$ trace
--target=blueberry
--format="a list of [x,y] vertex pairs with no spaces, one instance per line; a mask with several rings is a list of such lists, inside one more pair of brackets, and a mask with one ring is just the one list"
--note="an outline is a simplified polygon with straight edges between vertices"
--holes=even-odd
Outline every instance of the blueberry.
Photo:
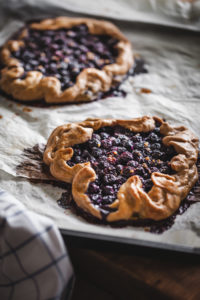
[[86,32],[88,31],[88,30],[87,26],[84,24],[80,24],[82,25],[79,25],[77,29],[79,30],[77,31],[83,32],[81,33]]
[[68,48],[64,48],[66,49],[63,49],[63,54],[67,55],[68,56],[72,54],[73,52],[73,50]]
[[89,186],[89,192],[93,194],[94,192],[94,194],[99,193],[100,188],[99,187],[98,185],[92,182]]
[[131,153],[127,151],[125,152],[123,152],[120,156],[120,160],[119,158],[120,162],[125,163],[132,159],[133,157]]
[[121,144],[123,144],[121,145],[125,147],[129,150],[133,150],[133,142],[130,140],[122,140]]
[[117,173],[120,174],[121,174],[121,173],[123,169],[123,165],[117,165],[116,168]]
[[[175,151],[173,147],[167,147],[166,149],[166,153],[169,157],[176,155]],[[171,159],[172,158],[170,158],[170,159]]]
[[48,69],[49,72],[54,72],[52,73],[56,72],[57,68],[57,64],[55,63],[50,63]]
[[114,138],[114,137],[110,140],[112,140],[112,144],[115,146],[119,145],[121,141],[120,140],[119,138]]
[[106,195],[112,195],[114,192],[114,188],[113,190],[112,186],[106,185],[108,186],[104,186],[103,189],[103,193]]
[[76,163],[78,163],[82,162],[82,158],[79,156],[75,156],[74,159]]
[[61,62],[59,65],[59,69],[66,70],[68,67],[68,63],[66,62]]
[[101,139],[100,135],[95,133],[93,133],[92,138],[99,140]]
[[154,142],[158,142],[160,139],[157,134],[156,135],[153,131],[149,136],[148,139],[150,139],[150,141]]
[[155,143],[151,145],[151,147],[154,151],[154,149],[158,149],[158,151],[161,147],[161,144],[157,143]]
[[118,176],[116,179],[115,183],[121,186],[126,180],[127,179],[122,176]]
[[138,142],[134,144],[134,149],[137,149],[141,150],[145,147],[144,146],[143,142]]
[[105,139],[101,141],[103,142],[101,143],[103,148],[106,149],[108,149],[112,147],[112,141],[109,139]]
[[57,43],[59,45],[63,45],[64,43],[64,41],[62,37],[57,37],[54,39],[55,43]]
[[134,161],[132,160],[128,162],[127,165],[128,166],[135,168],[137,168],[139,164],[137,161]]
[[155,127],[154,132],[157,134],[161,133],[160,132],[160,127]]
[[41,38],[40,41],[42,44],[42,45],[46,46],[50,45],[51,41],[51,38],[47,36],[45,38],[45,36]]
[[81,51],[78,49],[73,52],[73,53],[76,58],[79,58],[81,54]]
[[54,30],[46,30],[45,33],[47,36],[54,36],[55,32]]
[[54,51],[59,49],[59,46],[56,44],[51,44],[50,47],[50,49]]
[[159,171],[162,173],[168,173],[169,171],[169,167],[167,166],[162,166]]
[[132,140],[134,142],[141,142],[142,141],[142,137],[138,134],[134,136],[133,135]]
[[14,57],[19,58],[20,58],[21,54],[20,49],[19,51],[15,51],[13,54]]
[[74,149],[74,155],[76,155],[80,156],[81,154],[81,150],[79,149]]
[[110,163],[107,161],[107,157],[105,156],[104,156],[100,158],[99,163],[99,167],[103,168],[107,168],[110,167]]
[[114,175],[116,174],[116,169],[114,165],[109,164],[109,166],[103,170],[105,170],[105,173],[110,173]]
[[95,147],[100,147],[101,145],[101,144],[100,140],[94,138],[90,140],[89,139],[88,144],[90,148]]
[[104,132],[101,132],[100,135],[102,139],[107,139],[109,136],[109,134]]
[[37,49],[37,45],[35,43],[31,42],[29,42],[27,46],[32,50],[33,50]]
[[102,197],[100,195],[96,194],[92,194],[91,193],[90,198],[93,202],[98,202],[98,203],[102,201]]
[[120,154],[126,151],[126,148],[124,147],[118,147],[117,146],[116,151]]
[[74,165],[74,161],[73,163],[71,160],[66,162],[68,163],[67,164],[71,167]]
[[124,167],[122,174],[127,177],[132,176],[134,175],[135,169],[133,167],[127,166],[128,167]]
[[89,152],[87,151],[89,150],[83,150],[82,157],[85,158],[89,159],[91,156]]
[[43,65],[47,63],[48,61],[47,57],[42,56],[42,57],[39,58],[39,63]]
[[22,56],[22,58],[23,60],[28,62],[36,56],[32,53],[27,51],[25,51]]
[[159,169],[155,167],[152,167],[151,170],[152,173],[157,172],[159,172]]
[[31,71],[32,70],[32,66],[30,64],[26,64],[24,67],[26,71]]
[[38,61],[33,59],[30,61],[30,64],[34,67],[38,66]]
[[148,191],[152,188],[153,184],[153,183],[151,179],[147,179],[144,181],[145,191],[149,192]]
[[56,75],[55,73],[55,77],[59,80],[63,79],[62,78],[62,76],[61,75],[57,73]]
[[113,195],[108,195],[103,197],[102,203],[106,205],[107,204],[111,204],[113,202],[115,202],[113,201],[117,198]]
[[102,154],[102,150],[98,148],[94,147],[93,147],[92,151],[92,155],[95,157],[100,157]]
[[152,154],[152,157],[157,159],[162,157],[163,153],[162,153],[158,150],[154,150]]
[[69,75],[69,72],[67,70],[63,69],[64,70],[60,70],[60,73],[63,77],[64,75],[64,77]]
[[133,157],[134,157],[136,161],[140,163],[144,161],[144,159],[142,153],[139,151],[137,150],[133,152]]
[[144,176],[146,173],[143,167],[141,166],[137,168],[135,172],[138,176],[139,175]]
[[115,182],[116,180],[116,176],[115,176],[111,174],[108,174],[104,176],[104,180],[105,184],[109,184]]

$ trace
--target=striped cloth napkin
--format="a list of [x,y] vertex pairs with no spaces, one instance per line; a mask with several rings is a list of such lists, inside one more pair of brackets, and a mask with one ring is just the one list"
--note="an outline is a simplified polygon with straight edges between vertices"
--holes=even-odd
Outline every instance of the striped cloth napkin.
[[69,299],[71,294],[74,280],[74,276],[72,266],[65,247],[63,240],[59,231],[55,224],[48,218],[37,214],[28,210],[17,200],[7,192],[0,190],[0,300],[38,300]]

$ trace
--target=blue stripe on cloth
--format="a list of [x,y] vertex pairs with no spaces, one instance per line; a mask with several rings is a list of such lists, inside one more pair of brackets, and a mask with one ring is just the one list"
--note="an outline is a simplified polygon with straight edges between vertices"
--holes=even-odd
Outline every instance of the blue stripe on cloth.
[[4,207],[3,211],[6,211],[10,208],[14,206],[16,206],[16,204],[12,203],[10,204],[5,208]]
[[8,215],[7,218],[8,219],[12,218],[21,214],[24,214],[25,210],[20,210],[16,212],[11,215]]
[[[42,237],[42,236],[37,237],[40,239],[46,249],[46,250],[48,253],[52,261],[55,259],[53,255],[51,250],[50,249],[47,244]],[[60,278],[62,282],[63,285],[65,282],[65,280],[59,266],[57,265],[55,266]],[[28,218],[26,214],[24,215],[27,219]],[[34,229],[34,225],[31,221],[33,227]],[[29,221],[30,223],[30,220]]]
[[62,255],[56,259],[52,261],[52,262],[38,270],[34,272],[27,277],[24,277],[18,280],[13,282],[10,286],[10,284],[0,284],[0,287],[9,287],[14,284],[15,285],[20,283],[40,274],[50,268],[56,265],[63,259],[68,256],[67,255],[66,253]]
[[6,219],[9,220],[9,219],[19,215],[22,214],[24,214],[25,210],[21,210],[16,212],[11,215],[6,216],[6,218],[5,220],[4,218],[5,222],[3,222],[0,224],[0,228],[3,228],[4,227],[6,223]]
[[10,294],[8,300],[11,300],[14,292],[15,287],[12,280],[6,275],[8,274],[5,274],[3,270],[1,270],[2,274],[5,278],[7,278],[8,281],[10,281],[10,287],[11,291],[10,289]]
[[[42,238],[43,237],[39,236],[40,239],[44,246],[45,246],[46,250],[48,253],[52,261],[53,259],[54,261],[54,257],[50,249],[46,243]],[[65,281],[65,280],[61,271],[58,265],[56,264],[55,266],[60,278],[61,278],[63,284]]]
[[69,279],[65,288],[63,292],[62,297],[60,300],[66,300],[71,299],[72,295],[73,287],[74,287],[75,277],[73,273],[72,275]]
[[[15,247],[15,250],[16,252],[22,248],[27,245],[35,239],[41,235],[50,231],[53,227],[53,225],[46,227],[45,229],[39,232],[38,232],[30,237],[30,238],[27,239],[22,243]],[[13,253],[10,251],[8,251],[6,252],[0,256],[0,259],[2,259],[11,254]]]
[[[29,278],[29,274],[25,269],[23,266],[19,256],[17,254],[15,248],[13,248],[9,242],[5,239],[6,244],[10,249],[13,255],[15,256],[16,260],[17,261],[20,268],[23,272],[25,276],[26,275]],[[40,300],[40,292],[39,287],[36,280],[34,279],[36,278],[30,278],[32,280],[35,287],[36,293],[36,299]]]

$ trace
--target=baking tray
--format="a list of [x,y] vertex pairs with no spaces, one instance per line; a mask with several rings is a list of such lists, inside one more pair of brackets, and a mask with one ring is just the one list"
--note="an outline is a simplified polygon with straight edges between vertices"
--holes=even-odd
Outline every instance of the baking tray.
[[[119,244],[132,246],[164,249],[188,253],[199,254],[200,244],[199,232],[200,228],[199,220],[200,204],[195,204],[175,222],[173,237],[171,241],[169,235],[151,235],[155,238],[146,237],[146,233],[132,228],[133,233],[117,236],[116,232],[122,229],[114,229],[113,233],[105,234],[105,230],[97,228],[92,229],[92,233],[84,228],[91,225],[77,219],[78,225],[73,224],[73,216],[70,220],[70,227],[65,221],[63,211],[59,210],[54,200],[61,191],[56,189],[49,194],[49,186],[32,184],[21,177],[16,176],[16,167],[22,158],[23,148],[34,146],[38,142],[45,142],[49,134],[56,126],[68,121],[79,121],[92,116],[116,117],[120,118],[125,117],[129,118],[147,114],[158,115],[178,125],[184,124],[200,135],[200,123],[198,114],[199,102],[199,66],[200,58],[199,51],[200,37],[198,33],[181,29],[152,25],[139,24],[134,22],[120,21],[114,21],[133,43],[135,53],[140,55],[145,59],[148,70],[148,74],[136,77],[124,86],[128,91],[126,102],[128,109],[124,109],[124,99],[108,99],[94,103],[77,106],[65,106],[47,109],[40,112],[38,108],[33,108],[31,113],[24,110],[25,105],[20,106],[13,102],[1,97],[0,109],[3,116],[0,140],[1,144],[0,163],[1,187],[9,191],[30,209],[54,219],[63,235],[80,241],[84,244],[89,241],[95,243],[100,242],[114,245]],[[27,19],[26,11],[28,10],[30,16],[30,0],[20,13],[20,18],[12,13],[7,19],[7,24],[1,33],[0,40],[4,40],[23,23],[23,17]],[[140,93],[143,87],[150,89],[153,93],[147,94]],[[26,138],[17,135],[17,142],[15,134],[23,129]],[[45,17],[58,15],[58,11],[52,13],[47,10]],[[38,8],[34,7],[32,17],[37,16]],[[44,121],[39,124],[35,119],[39,117]],[[11,136],[3,135],[10,128]],[[8,151],[3,140],[10,146]],[[48,118],[48,126],[43,122]],[[66,15],[73,15],[71,13],[64,11]],[[124,229],[126,234],[130,228]],[[46,194],[50,198],[45,200]],[[174,234],[181,231],[180,235]],[[44,210],[45,204],[48,209]]]

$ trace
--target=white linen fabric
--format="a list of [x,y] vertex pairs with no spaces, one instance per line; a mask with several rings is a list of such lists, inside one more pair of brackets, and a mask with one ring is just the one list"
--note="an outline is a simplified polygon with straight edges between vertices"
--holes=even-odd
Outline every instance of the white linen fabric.
[[74,279],[72,266],[64,243],[60,233],[56,225],[48,218],[37,214],[26,209],[21,203],[8,193],[0,189],[0,300],[32,300],[69,299],[72,289]]

